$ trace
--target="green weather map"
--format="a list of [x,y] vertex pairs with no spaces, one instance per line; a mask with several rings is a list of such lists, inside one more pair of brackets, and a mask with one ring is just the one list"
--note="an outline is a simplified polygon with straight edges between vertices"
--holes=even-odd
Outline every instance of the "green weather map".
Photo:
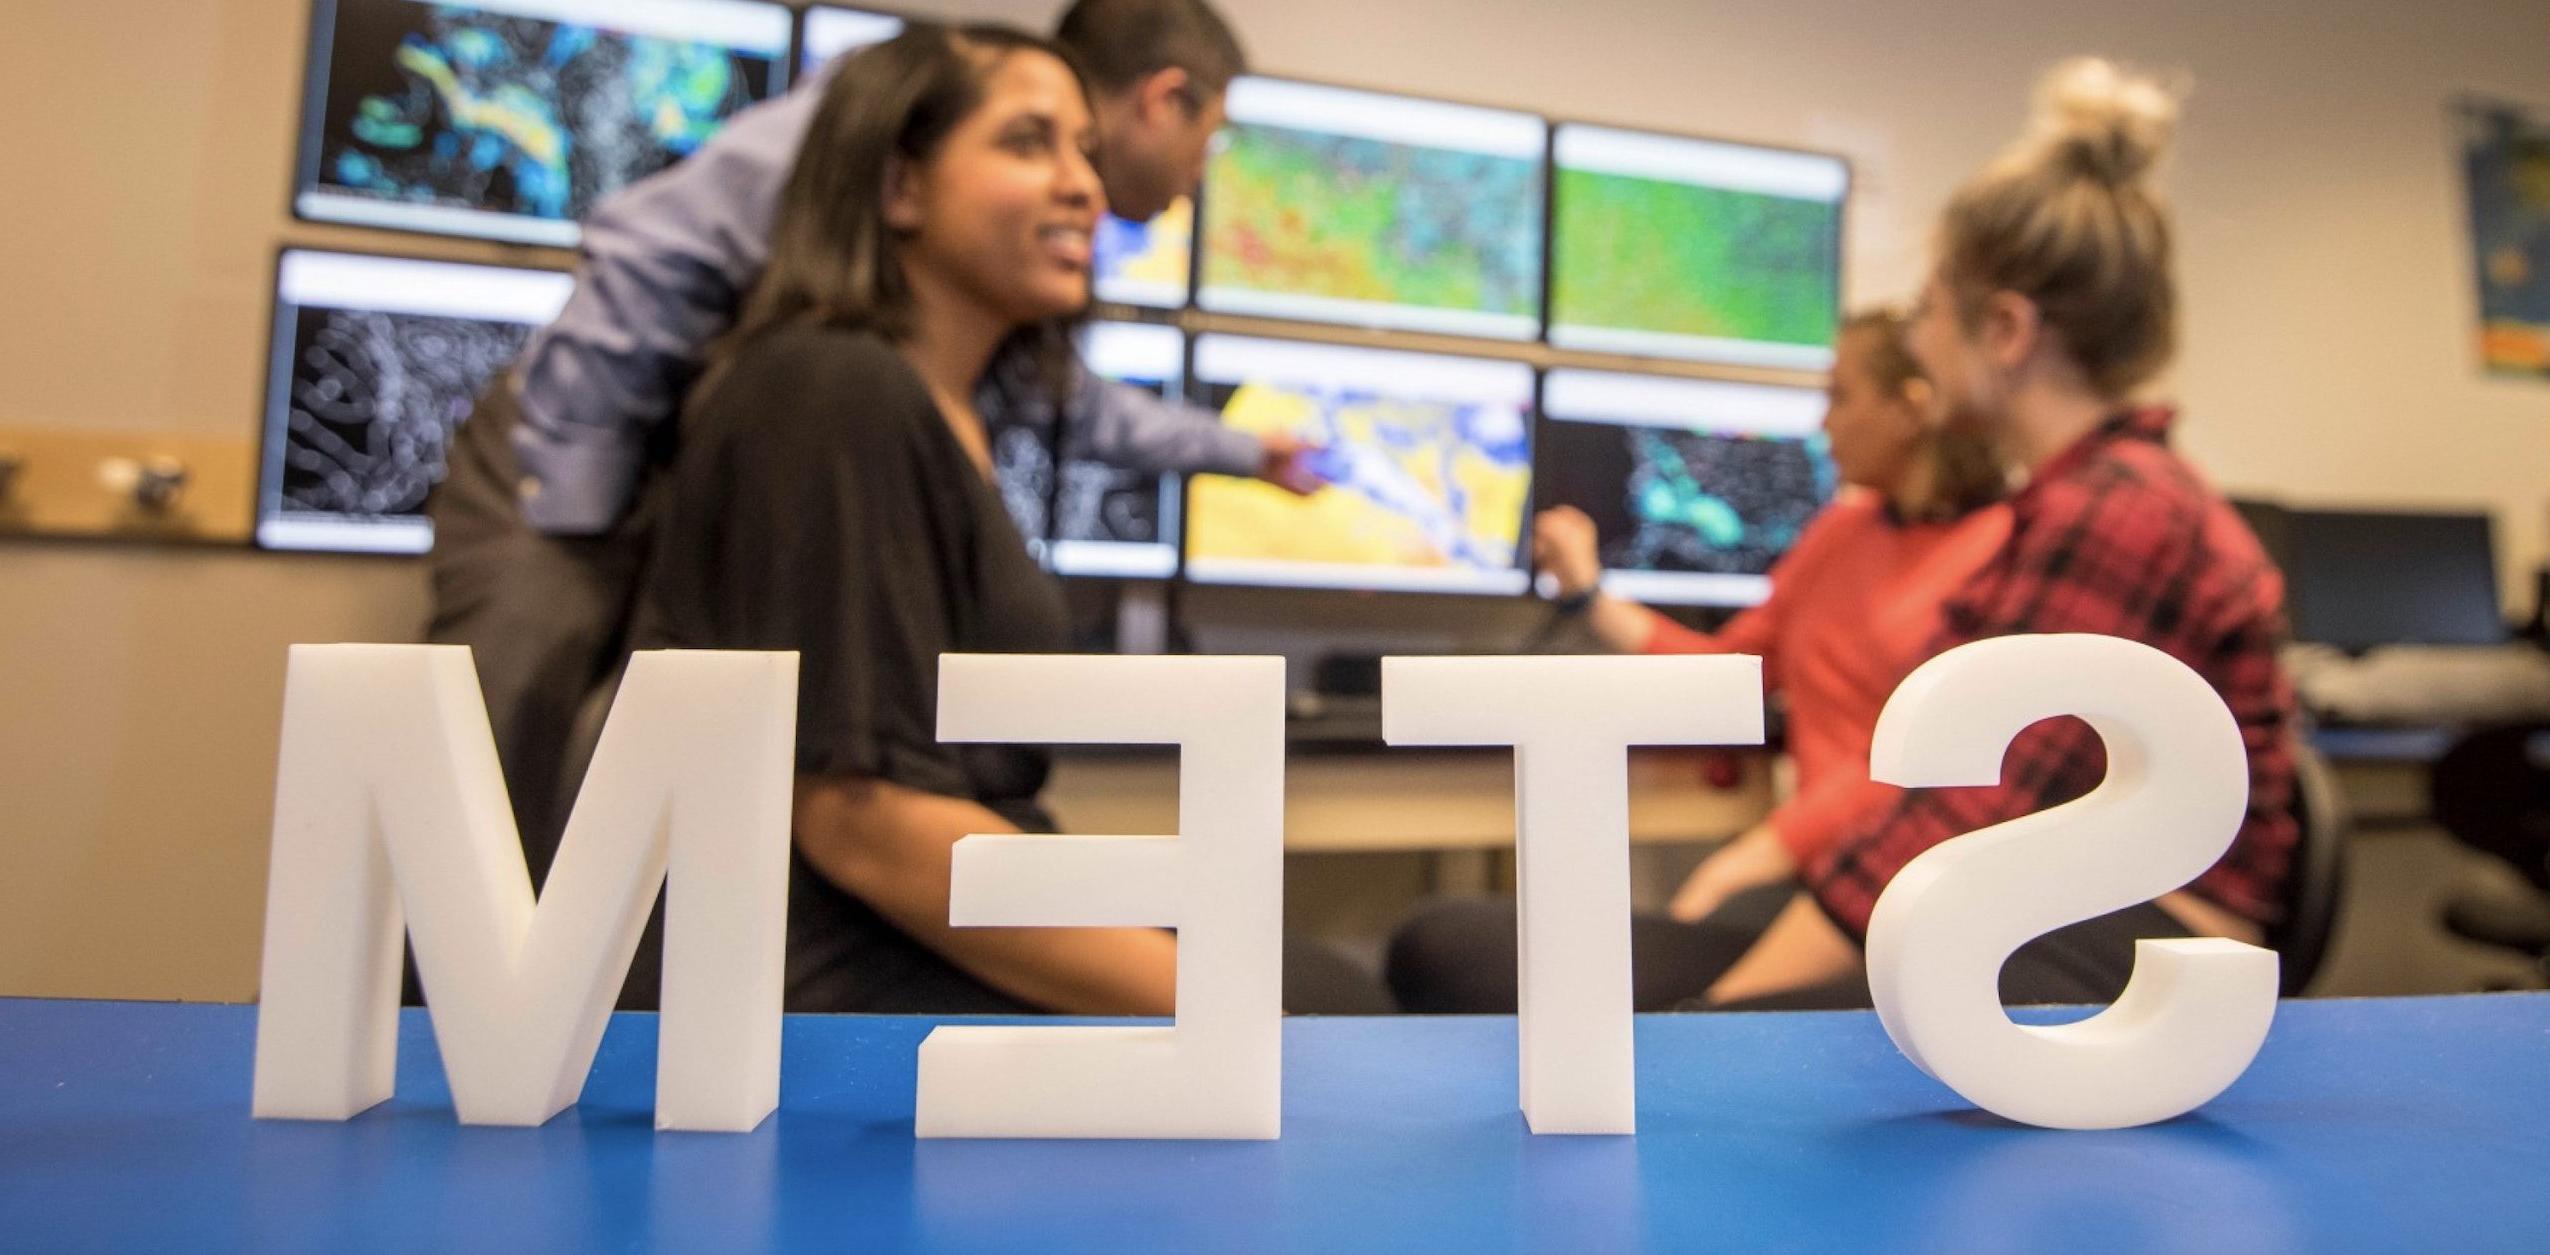
[[1783,344],[1828,345],[1836,326],[1839,204],[1594,171],[1563,169],[1558,172],[1551,320],[1557,324]]
[[1260,124],[1233,124],[1208,176],[1204,286],[1536,318],[1540,294],[1542,175],[1539,161],[1317,133]]

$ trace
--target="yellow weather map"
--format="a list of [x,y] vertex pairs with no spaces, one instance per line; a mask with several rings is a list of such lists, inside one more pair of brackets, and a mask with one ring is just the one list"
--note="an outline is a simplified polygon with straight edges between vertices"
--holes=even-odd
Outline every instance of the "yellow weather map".
[[1289,433],[1327,449],[1321,463],[1331,485],[1304,499],[1262,482],[1203,475],[1191,487],[1189,551],[1191,558],[1428,568],[1514,569],[1529,484],[1528,423],[1519,406],[1396,399],[1349,389],[1315,389],[1252,383],[1238,388],[1224,408],[1225,423],[1257,434]]
[[1096,251],[1096,291],[1100,299],[1125,299],[1145,303],[1182,303],[1187,289],[1194,222],[1194,203],[1191,197],[1180,197],[1165,211],[1147,223],[1136,223],[1110,215],[1102,221]]

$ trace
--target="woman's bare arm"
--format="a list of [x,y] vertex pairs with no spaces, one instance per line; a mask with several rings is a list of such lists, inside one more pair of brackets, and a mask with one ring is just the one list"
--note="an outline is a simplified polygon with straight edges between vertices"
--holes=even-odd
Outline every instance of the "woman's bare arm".
[[1167,931],[1132,928],[954,928],[948,924],[953,843],[970,833],[1016,832],[1016,827],[975,802],[927,793],[871,777],[798,777],[795,800],[795,842],[810,864],[837,886],[867,903],[899,928],[977,979],[1010,995],[1060,1013],[1169,1016],[1175,1010],[1175,940]]

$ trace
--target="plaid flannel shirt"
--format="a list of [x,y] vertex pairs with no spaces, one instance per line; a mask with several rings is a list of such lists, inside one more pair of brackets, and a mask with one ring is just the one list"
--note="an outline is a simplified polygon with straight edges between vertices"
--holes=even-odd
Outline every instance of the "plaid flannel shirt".
[[[2226,701],[2244,737],[2250,769],[2249,811],[2231,848],[2189,890],[2263,926],[2278,920],[2286,868],[2295,842],[2294,696],[2276,658],[2284,634],[2281,578],[2236,512],[2165,446],[2172,411],[2148,408],[2119,414],[2043,467],[2014,499],[2012,536],[2004,552],[1950,599],[1933,655],[1966,642],[2017,633],[2100,632],[2157,647],[2197,670]],[[1909,860],[1943,841],[2084,795],[2105,776],[2104,747],[2085,723],[2068,717],[2031,726],[2008,749],[1999,786],[1907,790],[1896,804],[1851,826],[1806,868],[1806,881],[1825,911],[1851,935],[1862,936],[1880,893]]]

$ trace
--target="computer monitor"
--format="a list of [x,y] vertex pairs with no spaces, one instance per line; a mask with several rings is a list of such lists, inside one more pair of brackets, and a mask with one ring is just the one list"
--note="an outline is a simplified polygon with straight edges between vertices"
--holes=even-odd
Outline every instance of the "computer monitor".
[[1095,245],[1093,294],[1097,300],[1162,309],[1183,308],[1188,299],[1195,224],[1194,199],[1180,196],[1168,209],[1147,223],[1136,223],[1110,214],[1102,219]]
[[2232,497],[2228,500],[2260,544],[2269,561],[2290,580],[2291,560],[2288,510],[2279,502],[2261,498]]
[[572,246],[580,240],[579,222],[599,199],[694,152],[738,110],[783,91],[788,78],[792,13],[782,5],[749,0],[315,0],[293,206],[303,218],[533,244]]
[[1219,136],[1205,176],[1198,303],[1210,311],[1523,340],[1540,332],[1547,123],[1528,114],[1266,78],[1243,77],[1228,92],[1229,124]]
[[2494,645],[2508,638],[2499,598],[2490,517],[2484,513],[2424,513],[2292,509],[2286,512],[2288,608],[2296,638],[2356,651],[2391,644]]
[[1795,369],[1823,369],[1831,364],[1839,298],[1841,213],[1850,182],[1849,166],[1837,157],[1568,123],[1555,131],[1550,343],[1559,347]]
[[1596,522],[1606,590],[1643,603],[1725,606],[1755,605],[1769,593],[1768,572],[1835,491],[1835,475],[1821,431],[1826,402],[1819,391],[1795,387],[1560,369],[1544,377],[1538,453],[1537,504],[1575,506]]
[[[1067,458],[1058,496],[1051,477],[1051,431],[1005,423],[991,432],[995,469],[1006,506],[1031,547],[1050,569],[1061,575],[1126,578],[1166,578],[1177,571],[1181,487],[1178,477],[1123,468],[1081,458]],[[1079,344],[1082,363],[1098,377],[1139,387],[1164,398],[1183,399],[1184,335],[1177,328],[1159,324],[1101,321],[1082,328]],[[1062,523],[1047,545],[1049,505]],[[1069,422],[1088,422],[1088,415],[1070,415]]]
[[800,16],[798,67],[803,75],[847,52],[894,38],[907,25],[902,17],[861,9],[819,4],[808,6]]
[[1221,411],[1225,422],[1256,433],[1288,433],[1325,449],[1320,466],[1332,483],[1306,499],[1257,481],[1196,475],[1188,490],[1186,573],[1196,582],[1359,589],[1515,594],[1527,588],[1522,540],[1531,482],[1532,370],[1519,362],[1207,334],[1196,341],[1193,377],[1198,398]]
[[573,286],[566,273],[290,249],[279,259],[261,454],[256,541],[268,549],[421,554],[431,547],[432,529],[422,510],[427,490],[443,476],[450,438],[483,389],[516,358],[535,329],[554,318]]

